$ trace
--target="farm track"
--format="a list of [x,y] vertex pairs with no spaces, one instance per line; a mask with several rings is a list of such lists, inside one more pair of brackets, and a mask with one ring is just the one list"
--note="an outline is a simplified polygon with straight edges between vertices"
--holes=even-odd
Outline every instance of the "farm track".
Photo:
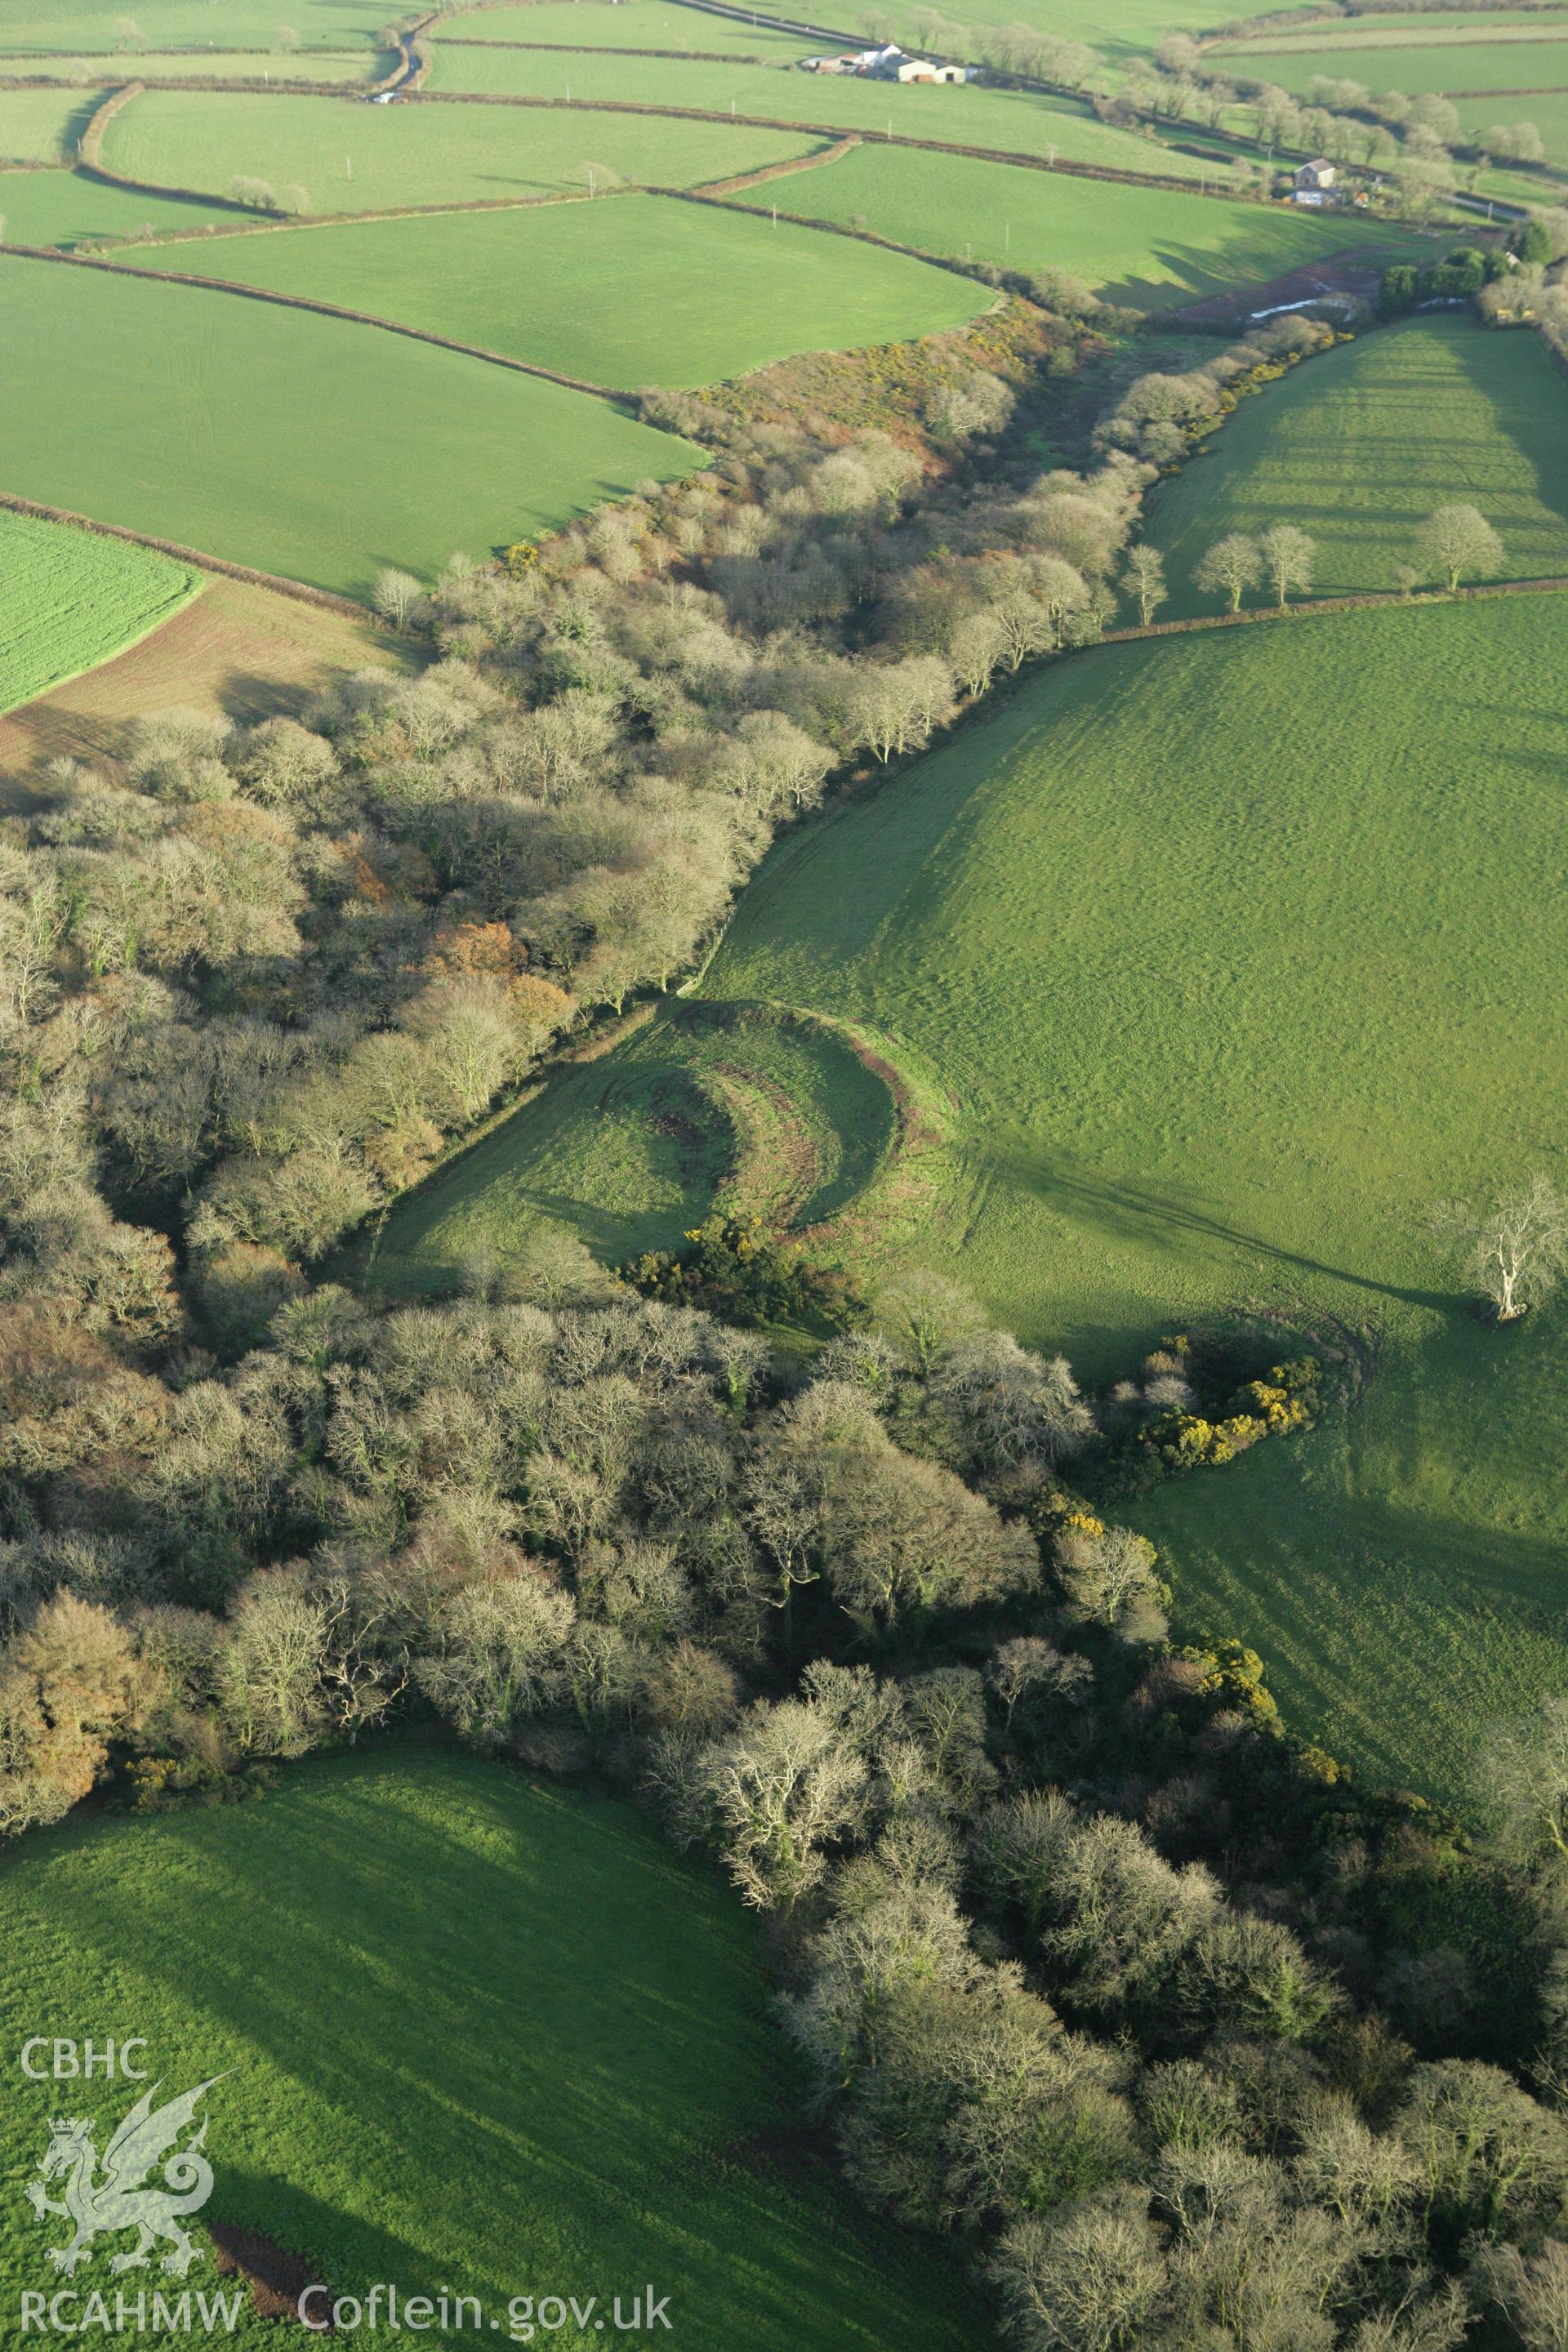
[[[862,134],[854,131],[831,145],[800,157],[787,159],[726,180],[710,183],[701,189],[647,191],[696,203],[725,204],[731,195],[784,176],[813,170],[842,159],[862,142]],[[937,257],[903,246],[890,246],[889,249],[910,253],[939,267]],[[762,206],[729,205],[731,209],[748,211],[766,218],[769,208]],[[796,215],[785,214],[784,217],[809,226],[833,226]]]

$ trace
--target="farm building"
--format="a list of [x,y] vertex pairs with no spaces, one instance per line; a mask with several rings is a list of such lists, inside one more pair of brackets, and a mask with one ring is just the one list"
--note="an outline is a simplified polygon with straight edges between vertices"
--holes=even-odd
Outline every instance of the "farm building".
[[961,84],[973,78],[972,69],[961,65],[935,63],[910,56],[893,44],[860,52],[799,59],[800,69],[821,73],[855,75],[863,78],[895,79],[902,83]]
[[1294,186],[1297,191],[1326,193],[1334,187],[1336,177],[1336,166],[1327,159],[1318,158],[1302,163],[1294,173]]

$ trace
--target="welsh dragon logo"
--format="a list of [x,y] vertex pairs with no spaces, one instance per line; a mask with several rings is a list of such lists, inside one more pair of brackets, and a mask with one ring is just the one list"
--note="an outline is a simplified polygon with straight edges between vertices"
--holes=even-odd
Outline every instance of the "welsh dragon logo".
[[[68,2277],[90,2258],[94,2237],[132,2230],[139,2233],[135,2246],[112,2256],[109,2267],[116,2273],[149,2264],[155,2242],[167,2241],[171,2250],[161,2257],[161,2268],[180,2277],[203,2255],[181,2224],[205,2203],[214,2185],[213,2170],[202,2151],[207,2118],[183,2148],[175,2145],[195,2118],[196,2105],[219,2077],[212,2078],[154,2110],[152,2104],[159,2085],[151,2085],[115,2130],[100,2162],[91,2119],[62,2118],[51,2121],[51,2139],[38,2164],[44,2179],[29,2183],[25,2193],[37,2216],[61,2215],[76,2226],[68,2243],[49,2249],[48,2261]],[[49,2199],[45,2184],[64,2175],[67,2180],[62,2201]],[[145,2186],[146,2176],[165,2154],[161,2188]]]

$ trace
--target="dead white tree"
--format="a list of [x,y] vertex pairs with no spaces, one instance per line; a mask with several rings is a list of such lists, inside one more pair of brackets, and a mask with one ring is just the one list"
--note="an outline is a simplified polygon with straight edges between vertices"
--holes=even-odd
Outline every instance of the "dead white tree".
[[1485,1208],[1458,1201],[1441,1203],[1434,1216],[1434,1228],[1476,1287],[1492,1303],[1499,1323],[1517,1319],[1550,1291],[1568,1263],[1568,1202],[1545,1176],[1537,1174],[1523,1189],[1497,1197]]

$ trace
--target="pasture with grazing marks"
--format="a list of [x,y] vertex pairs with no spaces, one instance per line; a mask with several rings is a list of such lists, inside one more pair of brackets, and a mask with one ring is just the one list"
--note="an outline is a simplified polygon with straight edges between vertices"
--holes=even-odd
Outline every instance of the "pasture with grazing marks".
[[[399,2297],[474,2294],[504,2328],[513,2296],[578,2298],[668,2297],[668,2342],[707,2352],[980,2352],[992,2335],[988,2311],[955,2266],[856,2206],[797,2124],[805,2090],[773,2017],[760,1929],[714,1869],[676,1852],[641,1809],[459,1753],[403,1742],[294,1767],[265,1802],[45,1832],[10,1858],[0,1888],[0,2017],[11,2049],[31,2035],[141,2037],[165,2098],[221,2075],[204,2105],[215,2187],[200,2221],[266,2236],[344,2294],[395,2281]],[[63,2087],[16,2078],[0,2125],[7,2174],[36,2173]],[[19,2200],[0,2242],[0,2277],[9,2302],[44,2279],[59,2223],[35,2221]],[[100,2154],[138,2086],[99,2080],[69,2085],[72,2108],[98,2121]],[[246,2305],[228,2341],[261,2352],[279,2332]],[[182,2284],[208,2293],[222,2285],[207,2258]],[[84,2285],[100,2282],[117,2238],[101,2240]]]
[[97,665],[171,617],[201,589],[201,576],[191,569],[144,549],[67,526],[0,508],[0,713]]
[[1026,271],[1061,268],[1115,301],[1150,310],[1259,284],[1293,268],[1349,249],[1391,256],[1430,249],[1396,227],[1374,227],[1356,220],[1046,173],[958,156],[913,153],[868,141],[844,157],[798,176],[776,192],[782,210],[847,225],[859,222],[875,234],[942,256],[987,261]]
[[[990,28],[1020,25],[1054,39],[1087,45],[1117,65],[1145,55],[1166,34],[1182,31],[1196,34],[1214,29],[1216,13],[1212,0],[1117,0],[1114,11],[1108,11],[1102,0],[967,0],[960,19],[963,25]],[[878,7],[876,21],[879,37],[896,39],[913,53],[921,53],[922,41],[930,39],[931,11],[914,0],[892,0],[892,5]],[[844,16],[847,29],[861,24],[861,13],[834,8],[828,14],[835,24]],[[1217,11],[1222,22],[1226,9]]]
[[[1568,25],[1559,39],[1527,42],[1493,41],[1474,37],[1426,47],[1347,47],[1322,53],[1314,48],[1237,54],[1225,68],[1305,96],[1312,78],[1322,75],[1354,79],[1376,96],[1393,90],[1414,93],[1568,87]],[[1528,113],[1528,104],[1520,100],[1512,112]]]
[[104,139],[104,161],[114,172],[142,182],[223,195],[236,174],[258,176],[278,190],[300,188],[306,212],[325,214],[581,191],[616,182],[688,186],[743,173],[808,152],[816,142],[808,134],[595,112],[413,104],[384,108],[331,98],[148,90],[114,118]]
[[[637,423],[605,402],[397,335],[237,296],[61,264],[0,257],[0,404],[6,416],[6,487],[30,499],[137,530],[264,571],[363,598],[385,564],[431,574],[456,548],[483,556],[497,542],[539,532],[648,477],[666,478],[707,462],[690,445]],[[117,354],[112,375],[94,362],[106,347]]]
[[289,81],[348,84],[366,81],[392,68],[396,52],[367,48],[354,53],[309,50],[182,50],[159,53],[141,50],[115,62],[116,71],[107,74],[107,60],[6,59],[4,69],[11,73],[63,80],[89,63],[95,76],[102,71],[110,81],[182,79],[248,79],[280,86]]
[[614,200],[226,237],[151,258],[156,263],[355,307],[599,383],[700,386],[806,351],[889,342],[963,325],[994,299],[987,288],[912,259],[739,212],[637,194]]
[[703,988],[718,999],[771,997],[872,1023],[940,1067],[960,1097],[947,1197],[922,1236],[928,1255],[976,1287],[1003,1321],[1110,1380],[1162,1334],[1251,1298],[1285,1312],[1373,1319],[1388,1332],[1388,1363],[1354,1421],[1166,1490],[1148,1516],[1176,1587],[1179,1622],[1240,1635],[1259,1648],[1299,1728],[1381,1776],[1453,1798],[1479,1720],[1562,1677],[1565,1622],[1552,1562],[1568,1536],[1568,1513],[1547,1433],[1568,1409],[1568,1317],[1551,1309],[1506,1335],[1479,1326],[1424,1229],[1436,1198],[1486,1191],[1552,1164],[1567,1060],[1556,1001],[1541,981],[1568,952],[1560,761],[1541,748],[1568,642],[1568,599],[1552,593],[1445,607],[1376,611],[1106,649],[1040,675],[1011,706],[842,817],[791,841],[752,887]]

